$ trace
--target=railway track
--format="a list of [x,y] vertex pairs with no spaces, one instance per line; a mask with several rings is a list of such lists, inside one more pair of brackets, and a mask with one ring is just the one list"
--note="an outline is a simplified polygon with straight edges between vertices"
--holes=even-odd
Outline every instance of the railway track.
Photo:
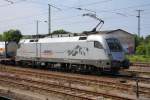
[[[127,70],[127,72],[129,72],[137,74],[141,74],[150,75],[150,71],[144,71],[133,69],[135,70]],[[150,78],[141,78],[141,80],[143,80],[150,79]]]
[[145,63],[135,62],[137,63],[132,63],[132,66],[136,66],[143,67],[150,67],[150,63]]
[[[130,68],[126,70],[126,72],[133,73],[139,76],[142,76],[147,77],[147,80],[150,76],[150,63],[133,63],[131,67],[130,65]],[[143,79],[144,79],[144,78],[143,77]],[[146,81],[146,78],[145,79]]]
[[30,79],[26,77],[27,78],[24,78],[19,76],[13,75],[6,73],[2,74],[1,72],[0,77],[1,77],[0,79],[0,83],[3,84],[9,84],[9,86],[17,87],[18,89],[18,87],[23,89],[33,91],[33,92],[38,91],[42,91],[50,93],[50,92],[55,93],[66,95],[76,98],[78,98],[84,100],[97,100],[98,98],[99,97],[110,98],[114,100],[134,100],[134,98],[124,97],[117,95],[103,93],[90,91],[88,90],[79,89],[71,87],[63,86],[64,85],[59,85],[55,83],[49,83],[42,81]]
[[[48,79],[54,80],[58,82],[62,85],[63,82],[64,84],[64,82],[68,84],[67,86],[71,87],[71,85],[76,84],[80,84],[90,86],[107,87],[114,89],[120,90],[123,91],[127,91],[131,93],[135,93],[136,86],[135,85],[127,84],[122,84],[118,81],[119,80],[115,81],[111,78],[105,78],[107,79],[101,78],[95,78],[95,80],[92,76],[91,79],[89,76],[88,78],[79,76],[80,77],[76,76],[64,75],[56,73],[49,73],[45,71],[41,71],[28,69],[24,69],[8,67],[1,67],[1,71],[4,72],[6,72],[14,74],[18,76],[21,75],[31,76],[41,78],[45,78],[43,79],[50,80]],[[150,88],[146,87],[140,86],[139,91],[140,94],[143,94],[149,96],[150,94]]]
[[[6,67],[12,70],[16,70],[18,73],[18,70],[22,71],[26,73],[28,70],[28,74],[30,71],[30,75],[31,73],[35,74],[39,74],[43,75],[54,76],[54,75],[60,77],[60,75],[63,75],[62,74],[55,72],[55,74],[53,73],[49,73],[49,71],[40,70],[36,69],[28,68],[23,69],[19,67],[12,68],[15,66],[6,65],[2,65],[5,70],[5,66]],[[112,77],[118,77],[116,78],[130,80],[132,81],[136,79],[135,78],[139,80],[137,81],[145,82],[146,83],[150,83],[150,78],[140,77],[133,77],[131,76],[135,76],[131,74],[135,74],[134,71],[128,71],[129,73],[129,75],[115,74],[106,75],[108,79],[109,75],[110,77],[114,76]],[[93,80],[92,78],[94,77],[90,78],[90,82],[91,81],[97,81],[97,82],[101,80],[102,79],[98,80]],[[81,79],[79,78],[83,79],[81,77],[79,74],[80,77],[75,77],[80,79],[79,80]],[[69,77],[74,78],[73,76],[71,76]],[[113,78],[109,78],[110,80]],[[91,75],[87,76],[89,77]],[[68,77],[68,76],[66,77],[67,79]],[[89,79],[89,78],[86,79],[88,79],[87,82]],[[99,78],[101,77],[96,77]],[[64,77],[66,76],[63,76]],[[85,77],[84,78],[85,80]]]

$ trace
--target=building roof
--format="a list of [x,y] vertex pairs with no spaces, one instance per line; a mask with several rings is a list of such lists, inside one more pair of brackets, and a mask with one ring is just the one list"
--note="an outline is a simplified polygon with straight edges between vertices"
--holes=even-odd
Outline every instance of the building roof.
[[132,35],[134,35],[124,30],[120,29],[115,29],[117,30],[109,30],[103,31],[99,31],[98,34],[111,34],[116,32],[117,31],[122,31],[127,34]]
[[81,35],[85,35],[96,34],[113,34],[118,31],[122,31],[123,33],[128,34],[132,36],[134,35],[124,30],[120,29],[115,29],[117,30],[111,30],[99,31],[93,32],[89,31],[85,31],[82,33],[81,34]]

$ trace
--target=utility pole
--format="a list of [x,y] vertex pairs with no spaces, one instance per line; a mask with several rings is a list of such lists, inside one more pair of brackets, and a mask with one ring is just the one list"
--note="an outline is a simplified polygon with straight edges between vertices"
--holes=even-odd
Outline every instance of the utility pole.
[[48,34],[50,34],[52,38],[51,29],[51,7],[52,7],[60,11],[61,11],[61,9],[53,5],[49,4],[48,5],[48,14],[49,12],[48,17]]
[[39,30],[39,21],[37,19],[36,24],[36,34],[38,40]]
[[48,4],[48,9],[49,13],[48,16],[48,34],[51,34],[51,6],[52,5]]
[[36,38],[35,36],[36,40],[35,43],[36,41],[36,57],[38,57],[38,42],[37,44],[39,37],[40,39],[39,30],[39,23],[42,22],[46,22],[48,21],[44,21],[36,20]]
[[[38,37],[39,33],[39,20],[37,20],[36,23],[36,39],[38,42],[39,35]],[[36,41],[36,57],[38,57],[38,43]]]
[[141,27],[141,11],[145,11],[143,10],[136,10],[138,13],[138,17],[137,15],[138,21],[138,35],[140,38],[141,33],[140,35]]

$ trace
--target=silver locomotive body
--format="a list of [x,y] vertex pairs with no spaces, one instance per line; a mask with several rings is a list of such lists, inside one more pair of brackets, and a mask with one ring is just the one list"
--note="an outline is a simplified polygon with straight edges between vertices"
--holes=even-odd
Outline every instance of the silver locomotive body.
[[85,36],[67,37],[51,38],[33,39],[27,39],[21,40],[19,44],[20,46],[17,51],[16,61],[35,61],[43,63],[56,63],[75,64],[80,64],[84,65],[93,66],[97,68],[105,69],[120,68],[125,60],[124,52],[119,42],[116,38],[108,37],[110,36],[100,35],[88,35],[90,36]]

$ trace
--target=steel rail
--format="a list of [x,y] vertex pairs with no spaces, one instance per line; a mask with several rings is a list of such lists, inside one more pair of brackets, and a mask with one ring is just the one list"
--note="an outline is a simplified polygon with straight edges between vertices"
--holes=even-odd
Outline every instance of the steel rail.
[[[113,82],[100,80],[85,78],[69,76],[58,75],[50,73],[37,72],[35,72],[30,70],[26,70],[20,69],[22,70],[13,69],[16,71],[12,71],[12,70],[10,71],[16,74],[23,75],[23,74],[26,75],[30,76],[41,77],[49,79],[61,80],[65,81],[64,80],[71,83],[75,83],[74,82],[82,84],[95,85],[108,87],[112,87],[118,89],[127,91],[131,91],[131,89],[136,88],[136,86],[128,84],[124,84]],[[140,87],[139,93],[144,94],[146,94],[150,95],[150,88],[146,87],[144,87],[140,86],[139,89]]]
[[[133,98],[125,97],[123,97],[115,95],[103,93],[90,91],[88,90],[84,90],[71,87],[64,86],[50,83],[48,83],[41,81],[37,81],[25,78],[18,77],[14,76],[2,75],[0,75],[3,78],[0,78],[0,82],[4,81],[9,83],[12,84],[12,83],[16,85],[21,85],[23,88],[24,86],[28,85],[28,87],[32,88],[36,88],[42,90],[54,92],[61,92],[62,93],[63,91],[63,94],[70,95],[76,97],[77,97],[89,100],[95,100],[91,98],[91,96],[94,97],[103,96],[105,98],[111,98],[117,100],[134,100]],[[86,97],[83,95],[76,95],[76,93],[72,92],[71,91],[75,91],[80,94],[81,93],[86,93],[84,94],[88,97]],[[48,87],[53,87],[53,88],[55,87],[56,88],[57,86],[58,90],[58,91],[55,90],[57,89],[53,90],[55,89],[51,89]],[[64,90],[60,91],[60,88],[64,88]],[[25,82],[30,83],[25,85]],[[72,93],[70,94],[69,94],[68,90],[69,91]],[[65,92],[67,88],[68,91],[66,92]],[[89,97],[87,96],[90,95]]]

